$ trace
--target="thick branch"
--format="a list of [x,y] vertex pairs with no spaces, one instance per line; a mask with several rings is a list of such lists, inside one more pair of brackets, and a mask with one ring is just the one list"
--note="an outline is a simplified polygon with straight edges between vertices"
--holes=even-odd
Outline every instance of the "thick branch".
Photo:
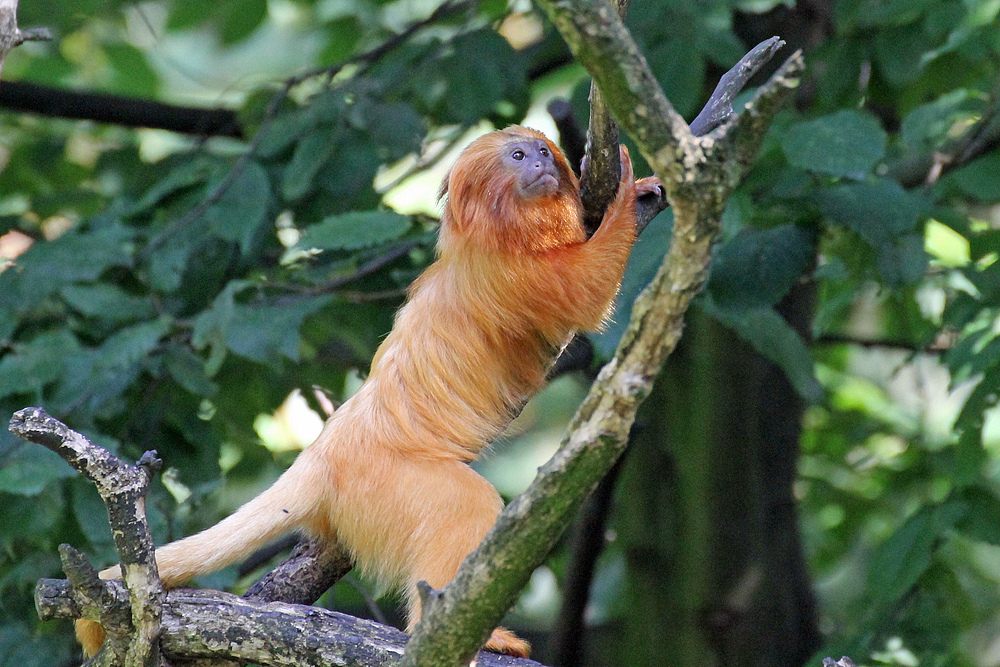
[[295,547],[289,557],[252,586],[243,597],[248,599],[262,601],[279,601],[301,604],[311,604],[352,569],[352,563],[347,550],[334,541],[304,540]]
[[[302,667],[398,665],[408,636],[394,628],[325,609],[280,602],[260,602],[213,590],[178,589],[166,592],[162,621],[161,648],[168,659],[231,659],[267,666]],[[66,580],[42,579],[35,588],[36,605],[41,619],[71,618],[79,613]],[[484,652],[477,657],[477,664],[483,666],[537,667],[539,663],[529,660],[518,660]],[[107,582],[113,588],[121,589],[121,582]]]
[[[582,169],[580,192],[584,208],[584,226],[591,235],[599,227],[606,209],[612,201],[617,191],[621,166],[619,156],[619,132],[611,112],[596,82],[592,82],[590,94],[590,112],[587,139],[586,162]],[[619,19],[624,20],[629,4],[629,0],[615,0],[614,4]]]

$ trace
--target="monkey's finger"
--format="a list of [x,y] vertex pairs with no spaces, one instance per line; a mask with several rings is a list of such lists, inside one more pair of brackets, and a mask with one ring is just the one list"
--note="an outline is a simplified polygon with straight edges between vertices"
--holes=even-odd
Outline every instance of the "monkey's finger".
[[628,150],[625,145],[620,145],[621,183],[634,181],[633,175],[633,171]]

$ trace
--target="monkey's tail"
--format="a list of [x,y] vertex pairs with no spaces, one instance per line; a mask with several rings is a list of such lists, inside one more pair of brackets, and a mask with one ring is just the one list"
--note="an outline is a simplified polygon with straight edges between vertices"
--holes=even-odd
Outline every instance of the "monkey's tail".
[[[305,457],[301,453],[296,462],[269,488],[217,524],[196,534],[157,549],[155,554],[160,578],[166,588],[174,587],[194,577],[224,568],[272,540],[298,527],[314,509],[301,500],[304,495],[315,500],[317,493],[302,493],[303,488],[316,488],[303,476],[308,476],[309,466],[298,463]],[[81,619],[76,621],[76,634],[87,655],[94,655],[103,642],[105,634],[103,627],[97,622]],[[100,572],[101,579],[121,578],[119,565]]]
[[315,499],[316,493],[302,493],[306,480],[299,479],[308,466],[293,464],[273,485],[245,504],[232,514],[215,525],[196,534],[156,549],[156,559],[160,578],[166,588],[174,587],[196,576],[213,572],[229,565],[259,548],[268,542],[294,529],[304,521],[307,512],[315,510],[302,502],[303,495]]

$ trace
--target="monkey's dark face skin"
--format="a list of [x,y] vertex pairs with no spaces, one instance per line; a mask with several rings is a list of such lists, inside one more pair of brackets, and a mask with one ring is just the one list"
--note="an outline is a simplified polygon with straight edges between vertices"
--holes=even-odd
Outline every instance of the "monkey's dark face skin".
[[536,139],[526,139],[522,141],[509,142],[505,145],[502,159],[504,166],[511,170],[517,177],[517,186],[521,195],[528,199],[554,195],[559,188],[559,173],[553,156],[546,142]]

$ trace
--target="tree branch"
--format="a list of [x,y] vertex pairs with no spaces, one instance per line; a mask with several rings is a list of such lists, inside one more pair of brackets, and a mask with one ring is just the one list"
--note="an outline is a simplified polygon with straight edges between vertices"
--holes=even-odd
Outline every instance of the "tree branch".
[[145,513],[145,499],[151,478],[161,465],[154,452],[146,452],[136,466],[131,466],[109,452],[92,444],[84,437],[48,415],[41,408],[26,408],[14,414],[9,424],[10,431],[24,439],[44,446],[57,454],[94,483],[106,506],[113,528],[113,537],[128,591],[131,627],[116,615],[103,613],[104,609],[92,602],[108,602],[107,583],[98,581],[96,573],[83,557],[66,545],[60,548],[66,573],[83,593],[78,600],[87,618],[101,621],[108,632],[108,639],[95,660],[95,665],[158,666],[160,662],[158,646],[162,601],[162,590],[153,554],[154,548]]
[[[584,225],[589,234],[594,233],[600,225],[605,211],[612,201],[617,191],[621,167],[619,155],[619,134],[617,125],[611,115],[611,112],[596,81],[591,83],[590,98],[590,111],[585,162],[581,166],[580,194],[584,207]],[[629,0],[614,0],[613,5],[619,18],[624,20],[629,4]]]
[[243,139],[243,134],[235,111],[222,108],[203,108],[179,106],[133,97],[69,90],[26,82],[4,82],[0,89],[0,106],[12,111],[79,120],[89,120],[126,127],[145,127],[201,136],[223,136]]
[[346,549],[335,541],[313,540],[302,540],[293,550],[289,557],[252,586],[244,595],[245,599],[270,602],[277,601],[299,604],[311,604],[352,569],[353,564]]
[[632,318],[614,358],[602,371],[574,418],[559,450],[542,468],[530,488],[510,503],[478,549],[467,558],[453,582],[429,599],[404,656],[406,667],[464,665],[516,598],[534,568],[542,562],[575,511],[623,451],[638,406],[648,393],[664,360],[680,338],[684,313],[704,282],[725,201],[762,141],[770,120],[797,85],[803,66],[801,54],[795,54],[759,92],[747,110],[705,138],[695,138],[667,101],[623,25],[604,0],[538,0],[603,91],[616,118],[632,136],[667,189],[675,220],[669,253],[658,274],[634,304]]
[[[282,602],[261,602],[214,590],[177,589],[166,592],[164,601],[160,645],[167,660],[228,659],[270,667],[310,667],[398,665],[408,636],[395,628],[326,609]],[[80,612],[67,581],[52,579],[41,579],[35,589],[36,608],[42,620],[73,617]],[[477,664],[484,667],[538,667],[539,663],[525,659],[516,659],[484,652],[477,657]],[[110,581],[107,585],[124,596],[122,582]]]

